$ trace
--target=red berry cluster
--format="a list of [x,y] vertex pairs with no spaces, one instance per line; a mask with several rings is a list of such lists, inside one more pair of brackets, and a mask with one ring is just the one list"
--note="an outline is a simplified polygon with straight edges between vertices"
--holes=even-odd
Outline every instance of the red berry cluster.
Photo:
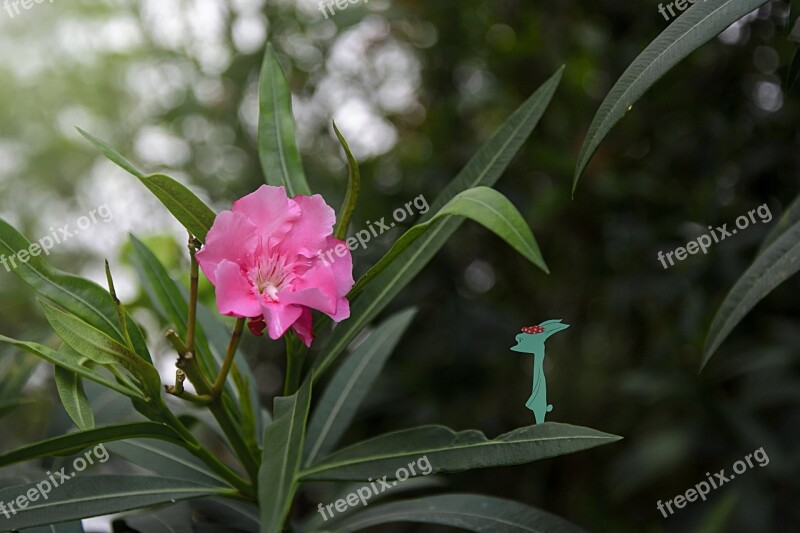
[[523,327],[521,331],[527,334],[536,334],[545,332],[545,328],[542,327],[538,325],[534,325],[536,326]]

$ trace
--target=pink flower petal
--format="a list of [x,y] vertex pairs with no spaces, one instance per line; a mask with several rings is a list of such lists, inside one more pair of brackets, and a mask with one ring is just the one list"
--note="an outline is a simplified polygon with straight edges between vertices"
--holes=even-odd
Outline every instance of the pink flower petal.
[[243,197],[235,202],[232,207],[233,212],[242,214],[256,226],[261,235],[276,237],[282,237],[291,229],[292,225],[301,215],[301,207],[293,200],[288,198],[283,187],[263,185],[258,189],[250,194]]
[[217,268],[222,261],[227,260],[240,265],[244,263],[248,255],[248,248],[253,245],[253,238],[256,233],[256,227],[243,215],[228,211],[224,211],[218,214],[206,238],[205,244],[201,250],[197,252],[196,256],[200,267],[211,283],[217,285],[216,274]]
[[314,337],[313,330],[313,319],[311,310],[307,308],[303,308],[300,318],[293,324],[292,328],[303,341],[307,347],[310,347]]
[[276,340],[282,336],[298,319],[302,313],[302,308],[298,306],[285,304],[282,302],[269,302],[261,305],[264,318],[266,322],[270,338]]
[[298,195],[293,199],[301,209],[301,215],[294,223],[279,247],[282,253],[289,255],[304,255],[308,257],[314,257],[325,246],[326,240],[332,233],[336,218],[335,211],[327,205],[321,195],[307,196]]
[[225,260],[220,263],[215,272],[217,305],[220,313],[227,316],[248,317],[253,317],[261,315],[261,306],[256,292],[238,264]]

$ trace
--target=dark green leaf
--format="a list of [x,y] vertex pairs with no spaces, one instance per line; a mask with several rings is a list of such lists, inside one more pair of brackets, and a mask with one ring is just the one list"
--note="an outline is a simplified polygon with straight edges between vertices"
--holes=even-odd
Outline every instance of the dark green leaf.
[[304,465],[309,466],[319,457],[324,457],[334,448],[354,417],[357,409],[367,395],[374,382],[405,331],[415,316],[417,309],[409,309],[392,316],[379,326],[370,335],[345,361],[337,371],[321,397],[309,424],[306,441]]
[[[31,501],[25,509],[21,509],[3,522],[3,528],[18,529],[109,514],[182,500],[230,492],[220,488],[210,487],[186,481],[147,476],[126,476],[116,475],[90,476],[75,476],[50,492],[46,500],[37,497],[36,501]],[[37,487],[36,482],[0,490],[0,501],[11,501]]]
[[84,530],[80,521],[76,521],[74,522],[62,523],[26,529],[20,531],[20,533],[84,533]]
[[298,472],[301,464],[306,426],[311,397],[311,387],[312,379],[310,375],[305,381],[296,394],[286,397],[276,397],[274,404],[274,422],[266,429],[264,441],[269,445],[265,447],[263,458],[258,477],[258,493],[262,524],[262,531],[271,532],[281,531],[292,504],[297,485]]
[[157,439],[178,444],[183,442],[175,431],[167,425],[153,422],[134,422],[123,424],[97,427],[93,429],[63,435],[34,443],[0,455],[0,466],[5,466],[16,463],[47,456],[64,456],[76,453],[89,446],[114,441],[136,438],[146,438]]
[[409,522],[442,525],[477,532],[517,533],[521,532],[540,533],[581,533],[582,529],[555,515],[514,501],[488,496],[469,494],[445,494],[384,504],[369,508],[343,520],[334,522],[324,529],[330,531],[356,531],[378,525],[396,522]]
[[284,186],[289,197],[311,194],[305,176],[299,151],[296,144],[294,119],[292,112],[291,94],[286,77],[271,44],[267,44],[260,76],[259,91],[259,107],[258,136],[259,154],[262,170],[267,183],[276,186]]
[[690,7],[664,30],[631,64],[622,75],[602,103],[591,124],[578,158],[578,163],[573,182],[573,193],[584,170],[592,156],[611,129],[630,109],[637,100],[668,71],[695,50],[716,36],[736,21],[767,2],[769,0],[705,0]]
[[800,221],[797,221],[761,253],[729,292],[713,319],[705,344],[701,368],[705,366],[712,356],[738,323],[748,314],[753,307],[779,285],[800,270]]
[[193,481],[202,484],[215,486],[227,486],[227,483],[204,464],[181,447],[170,443],[151,439],[131,439],[106,445],[107,449],[114,455],[123,457],[128,461],[163,477]]
[[[365,480],[370,477],[377,479],[385,475],[390,479],[395,479],[397,470],[426,456],[430,466],[429,473],[456,472],[478,468],[523,464],[547,458],[576,452],[617,441],[620,437],[600,432],[592,429],[557,423],[545,423],[519,428],[489,441],[482,432],[470,430],[457,433],[443,426],[425,426],[390,433],[352,445],[331,455],[321,462],[300,472],[301,480]],[[417,469],[424,470],[422,464]]]

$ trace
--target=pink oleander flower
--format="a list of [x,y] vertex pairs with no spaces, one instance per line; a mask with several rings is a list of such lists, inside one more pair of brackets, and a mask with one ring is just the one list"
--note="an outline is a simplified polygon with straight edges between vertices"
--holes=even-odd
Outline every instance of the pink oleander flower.
[[[260,337],[265,327],[272,339],[278,339],[291,327],[309,347],[313,339],[312,309],[320,310],[337,322],[350,317],[349,303],[345,296],[354,284],[350,251],[341,240],[332,237],[335,213],[319,195],[288,198],[284,188],[264,185],[254,192],[236,201],[230,210],[218,214],[197,257],[201,269],[215,287],[218,310],[224,315],[248,318],[251,331]],[[344,253],[331,262],[325,261],[321,252],[334,248]]]

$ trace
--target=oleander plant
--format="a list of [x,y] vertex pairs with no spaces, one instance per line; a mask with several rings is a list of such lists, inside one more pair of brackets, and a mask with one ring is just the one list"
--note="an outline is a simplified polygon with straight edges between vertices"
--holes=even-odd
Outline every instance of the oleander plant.
[[[338,445],[395,346],[415,319],[413,306],[374,322],[467,218],[492,231],[542,272],[548,270],[531,230],[513,204],[492,187],[535,127],[559,84],[561,71],[556,72],[505,123],[431,205],[429,212],[403,233],[384,256],[354,281],[352,256],[344,241],[360,190],[359,166],[334,123],[350,168],[344,203],[337,212],[309,188],[297,150],[289,86],[274,51],[267,47],[260,77],[259,154],[266,185],[232,203],[231,209],[216,214],[187,188],[165,174],[145,174],[104,142],[80,130],[105,156],[137,178],[188,231],[189,288],[186,292],[145,243],[131,235],[130,255],[176,357],[175,378],[164,381],[153,362],[146,336],[115,292],[113,266],[106,262],[107,288],[55,269],[37,254],[12,271],[33,291],[55,336],[44,344],[0,335],[0,341],[27,351],[54,365],[59,396],[76,430],[0,455],[0,466],[55,457],[69,475],[72,458],[100,445],[151,474],[80,472],[48,490],[47,499],[36,493],[40,480],[0,489],[0,501],[11,502],[3,528],[79,527],[78,519],[142,509],[143,513],[122,515],[128,526],[149,531],[148,521],[192,522],[187,510],[198,509],[208,531],[216,525],[247,531],[355,530],[392,521],[418,521],[476,529],[515,527],[576,530],[563,519],[519,502],[478,494],[441,492],[415,499],[401,499],[408,465],[427,464],[405,490],[437,484],[434,474],[527,463],[615,442],[619,437],[588,428],[553,422],[517,428],[491,439],[476,429],[456,432],[443,425],[426,425],[383,434],[343,447]],[[245,334],[285,344],[284,391],[266,406],[260,403],[259,382],[238,345]],[[342,496],[376,480],[383,482],[365,505],[321,502],[306,514],[292,510],[308,484],[334,482]],[[127,400],[141,417],[98,425],[83,384],[90,381]],[[5,221],[0,221],[0,251],[12,257],[32,244]],[[201,275],[214,286],[215,310],[197,301]],[[34,499],[12,502],[33,490]],[[155,514],[152,507],[166,504],[171,506]]]

